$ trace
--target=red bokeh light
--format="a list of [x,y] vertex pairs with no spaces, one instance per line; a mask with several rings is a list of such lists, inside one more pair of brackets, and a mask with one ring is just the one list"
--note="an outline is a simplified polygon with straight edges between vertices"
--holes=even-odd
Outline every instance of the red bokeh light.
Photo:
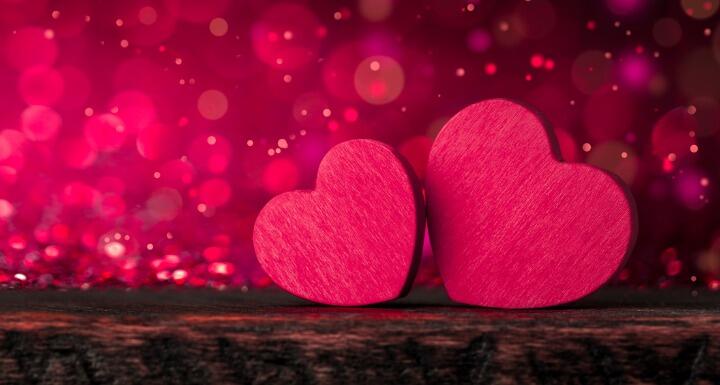
[[[590,163],[616,173],[629,183],[641,213],[638,249],[623,272],[623,283],[645,285],[689,283],[718,288],[720,249],[713,243],[718,227],[711,215],[717,211],[717,172],[720,159],[720,31],[717,6],[682,0],[671,7],[644,0],[606,0],[595,4],[566,0],[384,2],[373,8],[365,2],[237,2],[225,0],[98,1],[0,1],[0,180],[1,286],[62,287],[108,285],[139,286],[160,284],[216,287],[271,284],[254,261],[251,236],[254,217],[268,199],[287,190],[311,188],[319,162],[331,146],[349,138],[376,138],[397,149],[422,180],[428,151],[440,126],[461,107],[488,97],[506,97],[528,103],[547,115],[565,161]],[[420,283],[439,284],[429,248],[422,262]],[[658,251],[671,247],[678,252],[672,260],[659,262]]]

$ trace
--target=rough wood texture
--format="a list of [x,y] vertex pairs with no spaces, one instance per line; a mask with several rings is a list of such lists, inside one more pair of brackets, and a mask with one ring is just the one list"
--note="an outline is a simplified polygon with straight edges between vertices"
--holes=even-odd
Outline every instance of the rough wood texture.
[[362,308],[317,307],[278,291],[249,292],[168,291],[154,292],[0,292],[0,384],[397,384],[707,384],[720,383],[720,293],[702,293],[693,298],[689,290],[654,292],[631,292],[608,288],[570,307],[538,310],[506,311],[453,306],[440,290],[422,289],[394,304]]
[[365,305],[395,299],[405,291],[412,280],[418,261],[425,221],[424,204],[418,184],[412,173],[389,146],[373,140],[350,140],[334,146],[323,159],[319,167],[315,189],[311,191],[292,191],[274,197],[260,212],[255,223],[253,241],[258,261],[274,282],[292,294],[320,303],[338,305]]
[[573,301],[595,290],[609,279],[624,261],[634,240],[634,209],[632,199],[619,180],[592,166],[559,162],[559,153],[554,145],[554,137],[535,113],[511,101],[494,99],[468,106],[453,117],[441,130],[431,148],[427,170],[428,221],[431,241],[438,266],[451,298],[463,303],[503,308],[526,308],[550,306]]

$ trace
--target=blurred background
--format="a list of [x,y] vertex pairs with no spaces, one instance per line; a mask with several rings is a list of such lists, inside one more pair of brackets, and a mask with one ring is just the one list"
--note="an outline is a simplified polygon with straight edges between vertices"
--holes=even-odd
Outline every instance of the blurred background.
[[[0,0],[0,286],[29,288],[119,286],[263,287],[272,284],[256,263],[250,238],[256,212],[274,195],[291,189],[312,187],[318,162],[332,145],[351,138],[375,138],[397,147],[423,179],[427,153],[438,130],[458,109],[484,98],[511,97],[538,107],[552,123],[566,161],[590,163],[618,174],[632,189],[639,208],[640,232],[635,252],[614,283],[639,287],[694,286],[720,290],[720,47],[719,0],[604,0],[600,1],[488,0],[231,1],[227,0]],[[439,285],[427,238],[417,285]]]

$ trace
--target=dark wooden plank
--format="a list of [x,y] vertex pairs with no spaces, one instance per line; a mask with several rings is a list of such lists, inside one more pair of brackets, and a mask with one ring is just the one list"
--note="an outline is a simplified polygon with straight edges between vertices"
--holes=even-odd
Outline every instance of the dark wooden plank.
[[395,303],[363,308],[339,308],[316,306],[273,290],[257,292],[164,290],[160,291],[0,292],[0,384],[225,384],[290,384],[407,383],[411,384],[532,383],[622,384],[626,383],[701,384],[720,383],[720,294],[703,291],[692,297],[690,290],[636,292],[609,288],[572,306],[532,311],[504,311],[457,306],[448,302],[442,291],[422,289]]

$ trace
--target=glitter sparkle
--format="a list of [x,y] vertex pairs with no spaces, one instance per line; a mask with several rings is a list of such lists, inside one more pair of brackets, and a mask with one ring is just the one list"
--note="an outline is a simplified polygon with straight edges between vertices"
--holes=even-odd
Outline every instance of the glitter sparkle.
[[[592,7],[580,1],[516,0],[504,2],[359,0],[338,5],[331,2],[233,2],[224,0],[111,2],[87,1],[0,1],[0,96],[0,287],[69,287],[173,285],[216,288],[266,286],[269,282],[253,256],[251,234],[256,213],[271,196],[296,188],[310,188],[320,159],[333,145],[353,137],[384,140],[403,154],[422,180],[432,139],[449,116],[465,105],[493,96],[522,100],[544,112],[556,130],[560,152],[566,161],[586,162],[613,172],[630,184],[639,206],[641,231],[637,250],[617,280],[639,286],[698,285],[720,290],[720,225],[716,200],[720,154],[720,31],[718,1],[673,0],[671,7],[644,0],[604,0]],[[427,243],[418,279],[421,284],[439,284]]]

